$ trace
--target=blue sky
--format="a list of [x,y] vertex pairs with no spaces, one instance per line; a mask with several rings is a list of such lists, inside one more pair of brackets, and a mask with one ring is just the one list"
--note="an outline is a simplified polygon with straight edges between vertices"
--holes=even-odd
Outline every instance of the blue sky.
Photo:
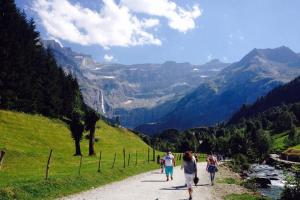
[[58,40],[65,46],[69,46],[75,51],[92,55],[95,59],[101,62],[116,62],[125,64],[144,63],[160,63],[170,60],[178,62],[189,62],[195,64],[204,63],[211,59],[216,58],[226,62],[233,62],[238,60],[253,48],[273,48],[284,45],[289,47],[296,52],[300,52],[300,24],[298,20],[300,16],[300,1],[296,0],[171,0],[78,0],[16,0],[17,6],[25,11],[29,17],[33,17],[37,23],[37,28],[41,33],[42,37],[47,39],[54,38]]

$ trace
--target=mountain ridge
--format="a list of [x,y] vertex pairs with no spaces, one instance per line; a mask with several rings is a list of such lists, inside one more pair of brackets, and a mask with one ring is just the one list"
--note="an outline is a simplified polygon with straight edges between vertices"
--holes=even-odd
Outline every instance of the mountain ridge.
[[156,120],[172,110],[178,100],[184,96],[189,91],[197,87],[200,83],[217,74],[220,70],[229,65],[218,60],[214,60],[202,65],[195,65],[185,62],[179,63],[172,61],[167,61],[161,64],[141,64],[125,65],[119,64],[99,63],[92,61],[90,57],[85,58],[85,55],[66,50],[57,44],[53,45],[48,43],[55,43],[55,41],[47,41],[45,46],[57,48],[53,50],[57,60],[64,70],[74,73],[77,78],[82,90],[85,101],[88,105],[101,112],[110,118],[114,118],[118,116],[123,126],[133,128],[140,124]]
[[[203,125],[213,125],[220,122],[228,120],[231,115],[244,103],[253,103],[257,98],[266,94],[272,89],[291,80],[300,74],[300,63],[297,65],[300,58],[298,55],[288,48],[283,46],[275,49],[254,49],[240,60],[223,69],[216,77],[202,84],[196,89],[181,99],[174,110],[163,117],[156,123],[138,126],[135,130],[150,134],[155,133],[146,129],[155,130],[159,132],[165,129],[176,128],[182,131],[186,129]],[[149,128],[154,125],[156,128]],[[274,61],[274,55],[276,55],[276,59]],[[292,58],[294,59],[287,59],[284,57]]]

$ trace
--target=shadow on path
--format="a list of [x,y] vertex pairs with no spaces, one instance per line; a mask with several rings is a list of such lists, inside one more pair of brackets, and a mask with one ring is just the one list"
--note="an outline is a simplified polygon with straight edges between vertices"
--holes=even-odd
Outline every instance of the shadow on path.
[[159,190],[186,190],[187,189],[185,185],[181,185],[183,186],[174,186],[170,188],[162,188]]
[[162,174],[163,175],[165,173],[157,172],[151,172],[151,174]]
[[207,184],[209,183],[205,184],[198,184],[195,186],[210,186],[212,184]]
[[164,180],[143,180],[140,182],[167,182]]

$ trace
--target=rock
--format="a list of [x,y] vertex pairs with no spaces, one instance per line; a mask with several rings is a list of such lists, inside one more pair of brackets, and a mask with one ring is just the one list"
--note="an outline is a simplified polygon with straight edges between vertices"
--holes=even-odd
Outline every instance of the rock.
[[271,177],[270,180],[279,180],[279,178],[273,177]]
[[270,179],[266,178],[260,178],[256,177],[255,179],[254,177],[255,182],[259,185],[259,187],[263,188],[267,188],[270,187],[271,183]]
[[243,170],[245,171],[242,171],[239,175],[243,178],[249,177],[248,176],[248,175],[247,171]]

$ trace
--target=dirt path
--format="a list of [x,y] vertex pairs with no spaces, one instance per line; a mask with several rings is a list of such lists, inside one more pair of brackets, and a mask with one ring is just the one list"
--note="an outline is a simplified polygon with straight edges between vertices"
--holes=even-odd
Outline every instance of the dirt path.
[[[174,181],[165,182],[165,176],[158,171],[160,170],[149,172],[135,176],[129,178],[122,181],[113,183],[108,185],[91,190],[85,192],[62,198],[62,200],[140,200],[138,199],[147,200],[185,200],[188,196],[186,188],[184,185],[185,181],[183,171],[177,166],[174,170]],[[206,163],[198,163],[198,176],[200,180],[197,187],[194,187],[194,192],[193,199],[202,200],[209,200],[214,199],[212,196],[212,186],[209,185],[209,180],[208,175],[205,169]]]

